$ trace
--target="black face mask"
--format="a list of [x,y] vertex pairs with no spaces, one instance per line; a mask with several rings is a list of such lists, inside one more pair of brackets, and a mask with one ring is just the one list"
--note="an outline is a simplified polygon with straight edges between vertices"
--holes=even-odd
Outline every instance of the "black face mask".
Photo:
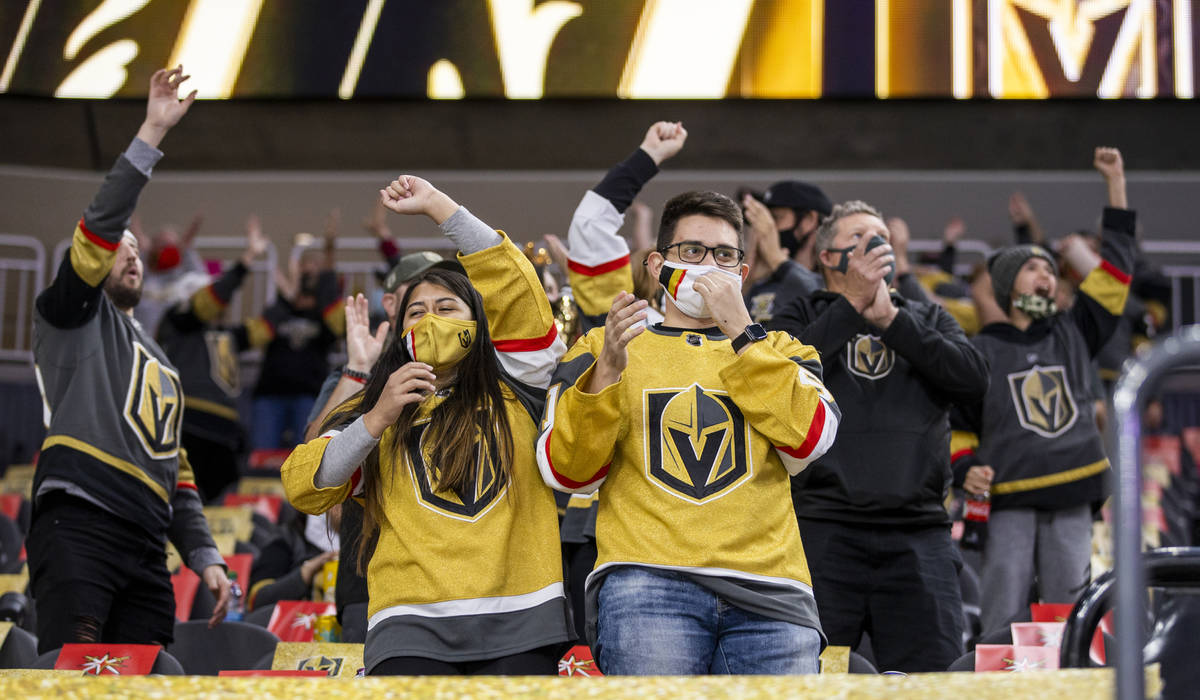
[[[853,245],[840,249],[828,249],[832,253],[840,253],[840,258],[838,264],[830,269],[844,274],[848,270],[849,254],[857,248],[857,245]],[[876,234],[868,241],[864,252],[869,252],[880,245],[884,245],[888,242],[881,236]],[[893,265],[889,270],[884,279],[886,284],[890,287],[894,279],[895,273],[895,266]]]
[[779,231],[780,245],[787,249],[789,258],[794,258],[797,252],[812,234],[806,235],[797,240],[796,234],[799,224],[797,225],[789,229]]

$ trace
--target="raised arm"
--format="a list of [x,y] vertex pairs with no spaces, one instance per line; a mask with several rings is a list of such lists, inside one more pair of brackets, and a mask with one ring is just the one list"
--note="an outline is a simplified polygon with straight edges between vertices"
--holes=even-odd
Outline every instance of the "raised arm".
[[145,118],[134,139],[109,172],[99,190],[77,224],[68,254],[61,263],[55,281],[39,295],[36,303],[39,313],[52,325],[65,328],[77,327],[85,323],[96,313],[104,281],[114,264],[118,249],[142,189],[149,179],[154,166],[163,155],[157,147],[167,133],[187,112],[195,98],[195,90],[181,101],[178,96],[180,84],[188,78],[180,67],[172,70],[158,70],[151,78]]
[[1103,211],[1100,260],[1096,266],[1088,272],[1080,284],[1076,302],[1069,312],[1082,332],[1092,355],[1097,354],[1114,332],[1127,300],[1132,276],[1136,243],[1136,212],[1127,208],[1123,160],[1118,149],[1101,147],[1095,150],[1094,165],[1105,179],[1110,204]]
[[531,387],[546,388],[557,361],[566,349],[558,335],[550,306],[532,263],[506,235],[490,227],[429,183],[415,176],[403,175],[381,191],[381,200],[390,210],[403,214],[423,214],[432,219],[459,249],[459,261],[482,298],[492,340],[504,370],[515,379]]
[[643,187],[656,174],[661,163],[677,154],[686,142],[687,132],[681,124],[663,121],[650,126],[638,148],[624,160],[612,167],[601,181],[584,195],[573,216],[568,233],[568,279],[582,314],[584,331],[602,324],[614,297],[620,292],[633,290],[628,244],[617,232],[624,223],[624,214]]

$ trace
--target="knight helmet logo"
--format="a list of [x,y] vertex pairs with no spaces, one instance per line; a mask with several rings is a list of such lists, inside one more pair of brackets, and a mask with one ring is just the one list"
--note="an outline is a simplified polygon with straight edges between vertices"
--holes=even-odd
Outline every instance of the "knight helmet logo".
[[236,397],[239,393],[239,382],[240,372],[236,347],[232,334],[226,331],[205,331],[204,336],[210,361],[210,376],[214,383],[226,394],[231,397]]
[[456,334],[461,347],[466,348],[470,347],[472,340],[472,335],[470,329],[465,329]]
[[344,659],[340,657],[331,657],[320,655],[303,659],[298,664],[297,669],[304,671],[324,671],[331,677],[336,677],[340,674]]
[[1022,427],[1044,437],[1055,437],[1062,434],[1072,427],[1078,416],[1078,409],[1072,393],[1065,368],[1061,366],[1040,367],[1036,365],[1029,370],[1013,373],[1007,376],[1018,418]]
[[182,390],[178,375],[152,355],[141,343],[135,341],[130,383],[124,410],[124,418],[131,427],[148,455],[156,460],[177,455],[179,432],[182,415]]
[[893,368],[895,363],[895,356],[893,351],[885,345],[878,336],[866,334],[859,334],[847,344],[847,352],[846,365],[850,372],[866,379],[877,380],[887,376]]
[[484,516],[506,493],[508,484],[499,466],[493,458],[493,451],[499,447],[486,448],[484,440],[477,441],[476,446],[478,458],[478,466],[468,484],[459,491],[444,491],[436,490],[437,475],[434,467],[430,467],[432,451],[426,440],[430,423],[426,421],[412,426],[407,443],[407,460],[411,476],[416,487],[421,505],[443,516],[472,523]]
[[645,435],[648,456],[646,470],[650,481],[678,498],[699,505],[722,497],[746,482],[753,473],[748,453],[748,429],[742,413],[726,393],[708,390],[694,384],[686,389],[649,391],[645,395]]

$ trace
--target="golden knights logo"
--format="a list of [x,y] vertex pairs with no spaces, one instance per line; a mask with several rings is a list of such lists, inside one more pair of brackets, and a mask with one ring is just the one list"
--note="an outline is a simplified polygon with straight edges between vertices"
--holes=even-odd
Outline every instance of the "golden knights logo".
[[1078,417],[1078,410],[1072,394],[1065,368],[1061,366],[1040,367],[1036,365],[1028,370],[1007,375],[1018,419],[1022,427],[1044,437],[1056,437],[1069,429]]
[[206,331],[204,335],[210,362],[210,376],[216,386],[231,397],[236,397],[239,392],[239,370],[238,357],[233,335],[226,331]]
[[178,375],[171,369],[164,365],[141,344],[135,341],[129,388],[124,410],[124,418],[131,427],[149,456],[158,459],[176,456],[178,449],[179,430],[182,416],[182,390]]
[[[430,423],[427,421],[416,425],[411,429],[407,443],[409,470],[419,502],[424,506],[444,516],[473,523],[487,513],[506,494],[507,484],[502,473],[492,457],[490,450],[482,450],[486,453],[479,461],[479,465],[471,482],[460,492],[435,491],[433,483],[437,478],[429,464],[429,457],[432,451],[426,444],[425,437]],[[477,445],[477,455],[481,450],[481,441]]]
[[878,380],[888,375],[894,366],[895,360],[894,352],[884,344],[878,336],[866,334],[859,334],[847,344],[846,365],[850,372],[865,379]]
[[720,498],[744,483],[753,473],[748,454],[748,430],[742,413],[726,393],[706,390],[694,384],[686,389],[647,391],[645,395],[645,436],[647,451],[646,469],[649,480],[678,498],[698,505]]
[[331,657],[321,655],[302,659],[297,666],[297,670],[306,671],[322,671],[326,672],[328,676],[333,677],[340,675],[344,660],[342,657]]

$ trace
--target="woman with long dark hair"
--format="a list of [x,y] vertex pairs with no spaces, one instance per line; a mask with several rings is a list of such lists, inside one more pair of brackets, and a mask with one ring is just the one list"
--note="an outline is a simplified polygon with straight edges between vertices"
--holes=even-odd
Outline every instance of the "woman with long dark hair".
[[318,514],[354,495],[365,503],[363,542],[379,536],[372,553],[359,552],[359,565],[365,564],[370,603],[364,660],[369,674],[554,674],[561,646],[569,637],[554,497],[538,475],[534,447],[546,386],[565,345],[558,338],[549,305],[531,264],[507,236],[488,227],[424,180],[404,175],[380,191],[383,204],[397,213],[429,215],[458,247],[466,274],[434,268],[416,278],[403,296],[396,325],[362,391],[330,414],[319,438],[297,448],[281,468],[289,500],[300,510]]

